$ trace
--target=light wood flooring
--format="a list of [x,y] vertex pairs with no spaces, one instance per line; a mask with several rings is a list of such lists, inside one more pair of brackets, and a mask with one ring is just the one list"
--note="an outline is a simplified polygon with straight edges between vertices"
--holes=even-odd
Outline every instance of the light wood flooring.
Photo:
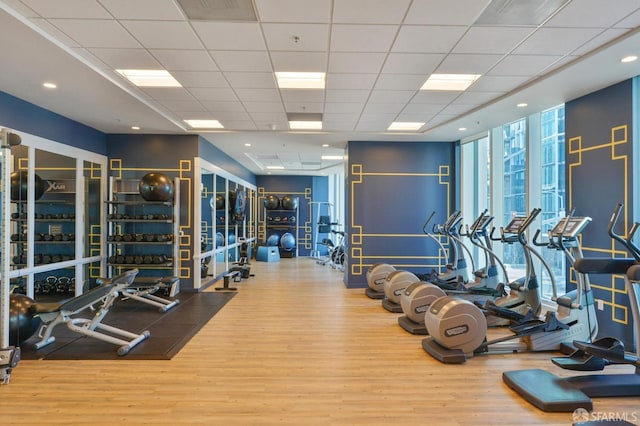
[[[124,358],[114,361],[22,361],[13,373],[11,384],[0,387],[0,425],[115,425],[151,424],[158,425],[415,425],[463,425],[572,424],[571,413],[544,413],[525,402],[501,381],[502,370],[544,368],[560,375],[569,374],[551,364],[547,353],[476,356],[463,365],[443,365],[421,350],[421,337],[409,334],[397,325],[397,315],[383,309],[378,301],[367,298],[361,289],[345,289],[340,272],[304,257],[272,263],[254,262],[252,270],[257,276],[240,283],[238,293],[171,361],[135,361]],[[625,413],[640,420],[640,398],[603,398],[595,400],[595,410],[604,413]],[[632,372],[628,366],[617,366],[610,371]]]

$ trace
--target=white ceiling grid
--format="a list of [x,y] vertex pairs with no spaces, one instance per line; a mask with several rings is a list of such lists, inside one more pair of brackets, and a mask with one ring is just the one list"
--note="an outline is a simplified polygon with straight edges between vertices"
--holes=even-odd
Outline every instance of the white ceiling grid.
[[[640,23],[640,2],[638,0],[616,0],[614,8],[609,0],[568,0],[541,25],[478,25],[475,22],[492,2],[488,0],[254,0],[257,22],[189,20],[175,0],[0,0],[0,7],[24,18],[166,118],[177,134],[189,130],[183,119],[218,119],[226,129],[219,133],[207,134],[206,137],[233,156],[253,154],[247,167],[260,174],[267,169],[261,154],[276,154],[276,160],[297,171],[313,167],[319,170],[330,164],[318,160],[322,134],[340,151],[347,139],[388,140],[395,137],[385,130],[393,121],[417,121],[426,123],[413,140],[426,140],[422,135],[488,106],[547,75],[551,71],[561,69],[615,39],[636,32]],[[133,88],[114,69],[167,68],[184,87],[178,89]],[[327,73],[325,90],[278,90],[273,74],[275,71],[321,71]],[[471,73],[483,76],[465,92],[425,92],[419,89],[431,73]],[[289,132],[286,113],[323,113],[323,132]],[[316,142],[305,145],[314,147],[317,162],[300,157],[310,151],[303,145],[289,145],[283,152],[273,133],[285,141],[284,146],[305,138]],[[505,7],[519,7],[528,2],[522,0],[501,0]],[[253,140],[251,149],[238,142],[243,137],[251,141],[253,135],[264,142],[258,148],[258,139]],[[540,5],[563,3],[562,0],[545,0]],[[298,146],[300,155],[291,155],[291,146]]]

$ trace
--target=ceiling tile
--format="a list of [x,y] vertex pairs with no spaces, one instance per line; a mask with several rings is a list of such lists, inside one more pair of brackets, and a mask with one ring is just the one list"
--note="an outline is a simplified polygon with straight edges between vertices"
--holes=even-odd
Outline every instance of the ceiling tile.
[[18,13],[23,16],[29,18],[38,18],[40,15],[32,9],[26,6],[22,1],[18,0],[4,0],[3,3],[4,3],[13,9]]
[[257,129],[259,130],[278,131],[289,130],[288,120],[284,119],[285,120],[272,121],[268,120],[266,121],[258,120],[254,120]]
[[[494,76],[528,76],[530,77],[538,74],[543,69],[549,66],[561,58],[561,56],[539,55],[510,55],[506,57],[491,70],[487,75]],[[483,79],[479,78],[478,83]]]
[[290,102],[324,102],[324,91],[316,89],[282,89],[280,92],[285,103]]
[[46,33],[66,46],[71,47],[80,47],[80,44],[56,27],[49,21],[43,18],[32,18],[28,20],[37,26]]
[[453,49],[453,53],[495,54],[506,54],[512,50],[530,34],[536,29],[532,27],[472,27],[467,32]]
[[265,51],[210,51],[215,61],[222,71],[267,72],[271,72],[272,70],[268,55]]
[[285,98],[284,103],[286,112],[305,113],[324,113],[324,102],[307,102],[289,101]]
[[635,0],[619,0],[615,2],[615,8],[611,2],[599,0],[581,0],[578,2],[570,2],[544,25],[547,27],[564,27],[607,28],[612,26],[619,21],[640,8],[640,4]]
[[394,25],[353,25],[335,24],[332,26],[331,39],[331,52],[387,52],[393,42],[398,27]]
[[328,51],[329,31],[329,25],[325,24],[290,24],[264,23],[262,28],[268,48],[273,51]]
[[193,101],[194,97],[187,90],[183,88],[174,88],[172,87],[168,88],[164,87],[160,88],[146,87],[141,89],[152,98],[159,101]]
[[205,108],[202,104],[197,101],[188,101],[190,100],[183,101],[179,100],[173,101],[166,100],[168,101],[162,101],[160,102],[163,106],[172,111],[177,112],[206,112]]
[[357,123],[357,119],[352,121],[346,120],[342,120],[338,121],[334,120],[328,120],[324,119],[323,122],[323,130],[331,132],[352,132],[355,128],[355,124]]
[[368,103],[399,103],[406,104],[416,92],[417,88],[416,90],[405,91],[395,90],[375,90],[371,91]]
[[284,113],[284,108],[282,102],[244,102],[244,105],[247,111],[253,115],[255,113],[270,113],[277,114]]
[[383,73],[406,74],[417,74],[422,75],[424,80],[435,70],[445,57],[445,54],[431,54],[409,53],[390,53],[386,61],[382,70]]
[[411,101],[412,104],[418,103],[427,104],[432,104],[447,105],[459,96],[461,92],[441,91],[419,91],[414,97]]
[[620,21],[620,22],[616,23],[614,27],[617,28],[621,28],[632,29],[637,27],[640,26],[640,10],[638,10]]
[[326,102],[366,102],[369,96],[370,92],[369,90],[326,90],[326,94],[325,96]]
[[207,51],[203,50],[150,50],[151,54],[162,64],[164,68],[170,71],[217,71],[218,69],[216,65],[211,58]]
[[144,20],[184,20],[184,16],[181,9],[179,8],[174,0],[100,0],[100,3],[117,19]]
[[572,55],[581,55],[586,54],[591,51],[625,34],[628,30],[621,28],[615,29],[606,30],[589,41],[581,46],[577,49],[571,52]]
[[220,110],[215,113],[216,117],[220,120],[245,121],[249,121],[251,120],[248,114],[244,111],[226,111]]
[[432,114],[420,113],[414,114],[402,112],[396,117],[395,121],[404,122],[428,122],[426,121],[434,115]]
[[500,55],[488,55],[458,54],[449,54],[443,61],[436,70],[437,73],[444,73],[448,74],[452,73],[473,74],[484,74],[496,64],[504,56]]
[[255,0],[256,10],[260,20],[264,22],[297,22],[320,23],[328,23],[330,20],[330,13],[332,4],[332,0]]
[[251,112],[250,114],[252,119],[257,122],[269,122],[267,121],[276,122],[286,122],[287,118],[286,114],[283,110],[283,112]]
[[241,102],[233,101],[220,101],[215,100],[211,101],[200,101],[207,110],[212,112],[225,111],[245,111],[243,104]]
[[386,55],[383,53],[353,53],[331,52],[329,58],[329,72],[332,73],[378,73],[380,70]]
[[335,114],[343,114],[341,113],[350,114],[360,114],[364,107],[364,103],[350,102],[326,102],[324,108],[324,114],[330,113]]
[[196,99],[203,101],[236,101],[237,98],[232,89],[228,88],[190,88],[189,91]]
[[171,74],[181,83],[183,87],[190,88],[198,87],[203,88],[229,87],[229,85],[221,72],[207,71],[175,71]]
[[474,91],[485,92],[508,92],[525,83],[528,79],[528,77],[516,76],[500,76],[484,75],[473,84],[468,90],[470,92]]
[[346,23],[387,24],[399,24],[404,17],[410,2],[409,0],[334,0],[333,19],[333,23]]
[[326,53],[314,52],[271,52],[271,58],[274,71],[280,71],[315,72],[324,72],[326,69]]
[[371,114],[365,115],[363,114],[358,122],[356,126],[356,131],[367,131],[376,132],[385,131],[394,120],[397,114]]
[[214,50],[253,50],[257,51],[266,49],[264,40],[258,23],[238,22],[191,21],[191,24],[207,49]]
[[441,114],[445,115],[449,114],[453,115],[457,115],[465,113],[471,110],[475,107],[474,105],[454,104],[450,104],[441,111]]
[[405,107],[405,103],[374,103],[368,102],[363,110],[363,117],[371,114],[390,113],[397,114]]
[[187,22],[173,21],[150,21],[128,20],[122,20],[121,22],[130,33],[148,49],[203,49],[202,44],[191,27]]
[[[444,104],[432,103],[434,104],[426,103],[421,103],[413,102],[406,105],[406,106],[402,111],[400,115],[415,115],[430,116],[436,114],[442,110],[443,108],[447,106],[448,102]],[[417,121],[423,121],[422,119]]]
[[391,50],[393,52],[426,53],[449,53],[468,28],[467,27],[457,26],[410,26],[404,25],[400,30]]
[[514,50],[515,54],[563,55],[568,54],[602,32],[602,29],[588,28],[541,28]]
[[486,103],[491,101],[495,99],[504,94],[504,92],[470,92],[468,91],[463,93],[455,100],[454,104],[473,105],[478,105]]
[[81,46],[89,48],[95,47],[114,48],[140,48],[141,46],[119,23],[113,20],[90,20],[68,19],[53,19],[49,21],[62,32],[77,42]]
[[448,0],[413,0],[407,16],[404,23],[409,24],[436,25],[471,25],[477,18],[490,2],[490,0],[458,0],[454,1]]
[[428,74],[380,74],[380,75],[375,85],[375,90],[410,90],[414,92],[422,86],[426,80]]
[[48,0],[21,0],[24,4],[44,18],[69,18],[98,19],[111,19],[111,15],[99,4],[94,0],[58,0],[54,1]]
[[331,73],[327,75],[325,87],[328,89],[360,89],[367,90],[371,89],[376,81],[377,74],[349,74]]
[[232,88],[262,88],[275,89],[277,86],[273,73],[259,73],[237,72],[228,72],[224,74]]
[[113,69],[159,69],[163,67],[157,60],[144,49],[119,49],[91,48],[93,49],[88,49],[91,53]]
[[239,99],[243,102],[281,102],[280,92],[275,89],[238,89],[235,91]]

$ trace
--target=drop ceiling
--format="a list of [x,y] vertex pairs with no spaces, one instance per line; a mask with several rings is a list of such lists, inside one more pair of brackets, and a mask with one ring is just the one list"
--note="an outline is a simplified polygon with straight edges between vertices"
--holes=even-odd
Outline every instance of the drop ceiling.
[[[286,167],[277,174],[322,174],[341,164],[339,160],[322,160],[321,155],[342,155],[347,141],[451,141],[461,139],[533,112],[548,108],[640,73],[639,63],[620,64],[620,58],[629,54],[640,55],[640,0],[455,0],[181,0],[0,0],[0,45],[4,62],[0,76],[0,90],[107,133],[134,133],[130,126],[139,126],[142,133],[199,134],[256,174],[266,174],[275,166]],[[131,85],[115,69],[143,69],[167,69],[183,86],[178,88],[142,88]],[[461,73],[482,75],[470,88],[462,92],[423,91],[419,90],[431,73]],[[326,89],[279,89],[273,76],[276,71],[326,72]],[[293,114],[322,114],[322,131],[290,131],[287,116]],[[218,119],[224,130],[200,133],[183,122],[187,119]],[[390,123],[399,121],[426,123],[416,132],[387,132]],[[206,15],[186,14],[181,3],[205,9]],[[44,81],[54,81],[59,87],[54,91],[41,88]],[[521,102],[529,103],[527,108],[515,108]]]

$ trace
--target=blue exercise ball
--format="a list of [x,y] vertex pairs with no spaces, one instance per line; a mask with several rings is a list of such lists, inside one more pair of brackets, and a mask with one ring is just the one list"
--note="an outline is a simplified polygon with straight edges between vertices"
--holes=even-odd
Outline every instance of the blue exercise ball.
[[280,241],[280,235],[276,233],[273,233],[269,235],[266,241],[267,246],[272,246],[276,247],[279,245]]
[[296,242],[295,238],[293,234],[287,232],[280,237],[280,246],[283,250],[287,251],[291,251],[295,249]]
[[30,307],[35,303],[34,300],[25,295],[19,294],[10,294],[9,322],[9,345],[18,346],[32,336],[37,330],[40,324],[40,318],[34,315]]
[[224,236],[221,232],[217,232],[215,236],[215,241],[216,247],[221,247],[225,245],[225,241]]
[[227,237],[228,244],[230,245],[235,243],[236,241],[236,236],[235,234],[230,232]]

